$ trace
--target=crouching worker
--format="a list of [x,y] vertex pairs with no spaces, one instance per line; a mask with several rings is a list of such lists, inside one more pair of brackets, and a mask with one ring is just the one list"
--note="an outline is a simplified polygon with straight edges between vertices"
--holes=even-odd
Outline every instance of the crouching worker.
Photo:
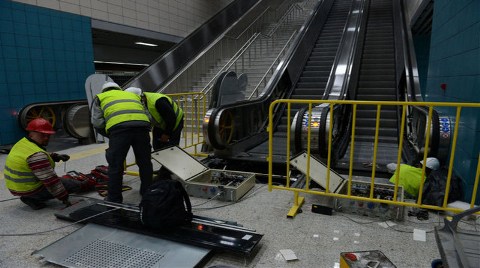
[[94,189],[94,181],[89,180],[81,181],[69,178],[59,178],[55,171],[55,162],[66,161],[70,158],[68,155],[60,155],[55,153],[49,154],[46,150],[51,135],[55,133],[52,126],[49,121],[41,118],[37,118],[29,122],[27,126],[28,136],[18,141],[12,148],[6,159],[4,174],[6,186],[13,195],[20,196],[20,200],[35,210],[46,207],[45,201],[55,198],[61,201],[67,206],[71,205],[69,201],[69,193],[81,192]]
[[409,198],[417,198],[419,194],[419,191],[422,180],[422,169],[424,164],[425,166],[425,178],[429,178],[428,177],[432,171],[440,170],[440,164],[438,158],[430,157],[426,159],[425,165],[421,160],[416,166],[412,166],[405,164],[401,164],[399,169],[395,163],[391,163],[386,166],[389,171],[394,173],[389,181],[394,184],[398,173],[399,181],[399,185],[403,187]]

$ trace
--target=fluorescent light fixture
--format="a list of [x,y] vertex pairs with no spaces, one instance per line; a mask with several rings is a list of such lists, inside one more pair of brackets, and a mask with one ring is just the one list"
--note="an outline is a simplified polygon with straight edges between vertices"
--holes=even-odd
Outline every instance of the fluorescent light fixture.
[[121,62],[117,62],[101,61],[94,61],[94,63],[99,63],[110,64],[123,65],[127,65],[144,66],[149,66],[149,64],[132,63]]
[[135,42],[135,44],[139,45],[148,46],[155,47],[159,45],[151,43],[140,42]]

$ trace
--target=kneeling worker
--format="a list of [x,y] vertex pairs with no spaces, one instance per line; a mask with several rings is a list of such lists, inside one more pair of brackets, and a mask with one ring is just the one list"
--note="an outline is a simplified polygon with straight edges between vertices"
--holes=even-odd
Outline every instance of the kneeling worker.
[[[418,197],[422,176],[422,171],[423,159],[416,166],[412,166],[405,164],[401,164],[399,169],[395,163],[391,163],[386,166],[388,170],[394,172],[393,176],[389,180],[391,183],[395,183],[395,181],[398,171],[399,173],[399,185],[402,186],[407,194],[414,198]],[[436,170],[440,169],[440,164],[437,158],[430,157],[426,159],[425,167],[425,178],[427,178],[432,170]]]
[[79,181],[74,179],[58,177],[55,171],[55,162],[64,161],[69,160],[70,156],[46,152],[45,146],[47,146],[51,135],[55,133],[50,122],[42,118],[37,118],[29,122],[27,126],[28,136],[18,141],[12,148],[6,159],[4,174],[6,186],[13,195],[20,196],[20,200],[35,210],[46,207],[45,201],[56,198],[68,206],[70,205],[69,198],[69,193],[81,192],[94,189],[94,181]]
[[133,87],[128,87],[125,91],[131,92],[141,96],[143,101],[147,107],[152,119],[153,128],[152,133],[153,138],[152,145],[154,150],[161,149],[170,145],[179,145],[180,141],[181,133],[184,124],[183,115],[184,113],[177,103],[168,96],[160,93],[144,92],[139,88]]

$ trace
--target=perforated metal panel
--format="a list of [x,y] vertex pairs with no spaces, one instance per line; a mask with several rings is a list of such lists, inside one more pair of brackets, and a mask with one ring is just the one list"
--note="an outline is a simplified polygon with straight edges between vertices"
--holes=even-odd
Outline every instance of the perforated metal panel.
[[93,224],[88,224],[82,228],[59,240],[44,248],[32,254],[41,257],[46,261],[66,267],[110,268],[125,267],[140,267],[144,268],[151,267],[195,267],[211,250],[182,244],[158,238]]
[[88,267],[154,267],[165,255],[148,250],[144,250],[103,240],[97,239],[89,244],[66,259],[64,262],[73,266]]

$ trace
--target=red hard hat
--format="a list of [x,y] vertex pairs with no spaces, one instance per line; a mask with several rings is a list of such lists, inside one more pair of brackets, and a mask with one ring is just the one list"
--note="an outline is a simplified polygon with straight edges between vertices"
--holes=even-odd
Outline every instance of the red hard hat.
[[42,133],[47,134],[55,134],[55,132],[51,123],[45,119],[41,118],[37,118],[32,120],[28,123],[28,124],[26,128],[27,131],[33,131]]

